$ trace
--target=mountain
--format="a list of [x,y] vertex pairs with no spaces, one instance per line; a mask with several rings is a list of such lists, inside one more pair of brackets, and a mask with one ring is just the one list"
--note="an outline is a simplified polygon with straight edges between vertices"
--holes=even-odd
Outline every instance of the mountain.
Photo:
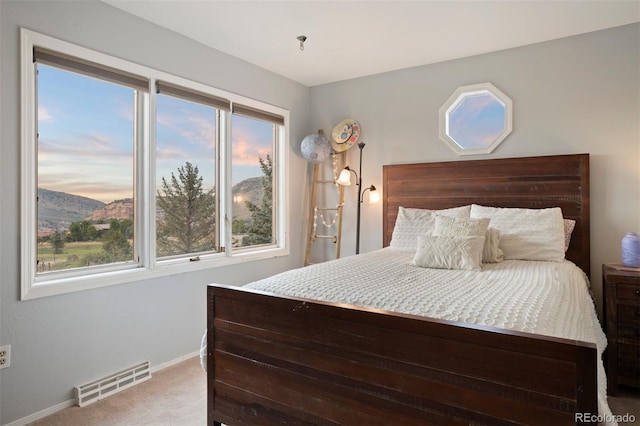
[[[87,220],[94,222],[107,222],[112,218],[123,220],[133,218],[134,209],[133,198],[117,200],[107,204],[97,200],[62,192],[53,191],[38,187],[38,230],[40,235],[47,235],[56,230],[66,230],[72,222]],[[246,205],[246,200],[259,205],[264,191],[259,177],[245,179],[232,187],[232,193],[234,198],[233,209],[234,219],[246,220],[251,218],[251,214]]]
[[92,222],[103,222],[108,223],[110,219],[114,218],[119,220],[126,219],[132,219],[134,216],[134,205],[132,198],[114,201],[91,213],[86,219]]
[[105,206],[103,202],[93,199],[62,192],[48,190],[43,188],[38,188],[38,228],[39,232],[45,232],[49,233],[56,230],[63,230],[68,229],[69,225],[73,222],[85,219],[89,215]]
[[246,220],[251,218],[251,213],[246,205],[246,201],[249,201],[257,205],[259,205],[264,192],[261,181],[262,177],[255,177],[243,180],[232,187],[233,201],[234,199],[232,211],[234,219]]

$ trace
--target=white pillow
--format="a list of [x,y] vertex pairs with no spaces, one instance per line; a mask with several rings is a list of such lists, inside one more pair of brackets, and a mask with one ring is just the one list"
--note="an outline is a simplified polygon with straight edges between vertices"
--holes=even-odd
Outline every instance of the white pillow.
[[389,246],[396,251],[405,252],[415,252],[417,248],[417,237],[424,235],[432,235],[435,224],[435,218],[437,214],[453,217],[464,217],[469,218],[471,206],[466,206],[440,210],[435,210],[408,208],[400,206]]
[[410,264],[416,266],[428,268],[448,269],[481,270],[481,264],[482,252],[485,238],[477,236],[435,236],[425,235],[417,237],[417,249],[413,259]]
[[576,221],[572,219],[564,219],[564,246],[565,254],[568,249],[570,245],[571,237],[571,236],[576,224]]
[[450,217],[438,214],[436,217],[433,235],[436,236],[442,236],[446,235],[451,236],[480,236],[485,237],[490,220],[486,218],[476,219],[454,217]]
[[485,244],[483,250],[483,254],[482,263],[501,263],[504,259],[504,254],[502,250],[499,246],[500,242],[500,231],[490,226],[487,230],[485,238]]
[[435,229],[433,235],[468,236],[480,236],[485,237],[485,242],[483,247],[482,258],[482,263],[498,263],[505,259],[502,251],[499,247],[500,235],[497,229],[489,227],[490,219],[486,218],[476,219],[454,218],[438,215],[436,218]]
[[472,204],[470,218],[490,218],[492,227],[500,231],[500,248],[504,251],[504,259],[538,260],[559,262],[564,260],[564,223],[560,207],[541,209],[507,208],[486,207]]

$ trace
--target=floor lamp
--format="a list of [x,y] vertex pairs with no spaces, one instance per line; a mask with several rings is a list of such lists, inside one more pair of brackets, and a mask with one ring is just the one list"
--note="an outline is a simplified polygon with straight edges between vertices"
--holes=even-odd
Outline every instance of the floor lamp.
[[356,184],[358,187],[357,210],[356,235],[356,244],[355,253],[359,254],[360,233],[361,211],[361,205],[364,200],[364,194],[368,189],[370,192],[370,203],[379,201],[379,196],[374,185],[368,187],[363,189],[362,186],[362,155],[365,144],[363,141],[357,144],[360,151],[359,156],[359,172],[357,173],[348,166],[345,167],[341,172],[336,182],[341,185],[347,186],[351,184],[351,172],[356,176]]

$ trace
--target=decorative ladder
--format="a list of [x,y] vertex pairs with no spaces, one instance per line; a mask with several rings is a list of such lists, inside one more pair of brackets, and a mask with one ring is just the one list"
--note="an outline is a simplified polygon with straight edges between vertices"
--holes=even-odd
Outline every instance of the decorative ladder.
[[[311,194],[310,197],[310,205],[308,233],[305,256],[305,266],[311,265],[311,254],[313,243],[319,240],[331,240],[335,245],[335,259],[340,258],[342,218],[344,203],[344,186],[336,184],[339,172],[345,167],[346,161],[346,157],[345,152],[337,153],[332,151],[331,155],[332,163],[332,179],[324,179],[320,177],[320,168],[324,165],[321,163],[316,163],[314,167]],[[331,186],[337,189],[337,203],[334,207],[326,206],[320,206],[318,198],[319,197],[318,190],[320,185],[325,186]],[[325,215],[330,212],[334,212],[332,221],[331,219],[329,224],[325,219]],[[324,231],[335,228],[335,234],[324,234]],[[321,201],[327,203],[326,198]],[[325,166],[322,171],[327,171]],[[323,233],[317,233],[321,229]],[[323,195],[327,196],[326,191]]]

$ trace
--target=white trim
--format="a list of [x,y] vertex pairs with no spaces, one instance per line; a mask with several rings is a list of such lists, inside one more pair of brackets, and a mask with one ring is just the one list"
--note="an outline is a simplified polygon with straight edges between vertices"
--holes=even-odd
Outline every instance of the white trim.
[[[37,39],[36,34],[21,28],[21,44],[20,48],[21,64],[21,111],[22,115],[21,122],[21,182],[36,182],[35,157],[36,159],[36,112],[32,101],[35,97],[36,90],[35,85],[35,68],[31,59],[33,45]],[[33,226],[36,210],[35,200],[37,196],[37,189],[34,184],[22,185],[21,196],[21,292],[22,298],[29,294],[36,275],[36,266],[34,261],[36,258],[35,247],[33,243],[36,239],[36,230]]]
[[[75,399],[70,399],[68,400],[14,421],[3,426],[24,426],[28,424],[42,419],[65,409],[76,405]],[[158,365],[150,369],[151,373],[154,374],[159,371],[173,366],[189,359],[199,356],[199,350]]]
[[[21,173],[22,192],[21,199],[21,271],[21,300],[25,300],[135,281],[289,255],[289,205],[288,201],[289,145],[289,111],[272,105],[139,65],[21,28],[21,94],[22,98]],[[36,243],[37,204],[36,134],[37,114],[33,100],[37,94],[35,68],[32,59],[32,50],[34,45],[50,49],[98,63],[102,63],[149,78],[150,91],[141,95],[148,101],[144,110],[138,112],[136,119],[145,119],[144,127],[137,136],[136,147],[136,187],[137,207],[140,218],[136,219],[137,261],[120,264],[95,266],[93,273],[85,273],[86,269],[55,272],[38,275],[36,265]],[[221,243],[227,247],[226,253],[214,253],[201,256],[200,262],[190,262],[188,258],[157,260],[155,242],[155,108],[156,102],[155,81],[160,79],[198,91],[222,97],[252,107],[279,114],[284,117],[285,123],[274,148],[274,162],[276,166],[274,182],[277,187],[275,202],[278,208],[277,223],[278,229],[277,244],[231,251],[231,223],[224,225]],[[225,121],[220,143],[224,148],[217,150],[229,153],[230,135],[230,114],[222,113]],[[229,183],[230,157],[222,169]],[[228,211],[233,203],[228,203],[223,208]],[[227,193],[232,194],[229,186]]]
[[36,421],[44,418],[50,415],[54,414],[67,408],[75,406],[75,399],[70,399],[68,400],[50,407],[9,423],[3,426],[23,426]]
[[152,366],[150,370],[152,374],[154,374],[159,371],[173,366],[192,358],[196,357],[200,355],[200,350],[193,352],[174,359],[158,365],[154,367]]
[[253,261],[280,257],[289,255],[289,248],[273,248],[258,251],[235,253],[232,257],[222,256],[217,256],[213,259],[206,259],[202,256],[199,262],[190,262],[187,258],[176,261],[170,261],[160,262],[152,268],[139,268],[131,270],[118,271],[71,278],[63,278],[58,280],[31,286],[28,293],[23,295],[22,300],[28,300],[78,291],[93,289],[108,286],[167,276],[244,263]]

